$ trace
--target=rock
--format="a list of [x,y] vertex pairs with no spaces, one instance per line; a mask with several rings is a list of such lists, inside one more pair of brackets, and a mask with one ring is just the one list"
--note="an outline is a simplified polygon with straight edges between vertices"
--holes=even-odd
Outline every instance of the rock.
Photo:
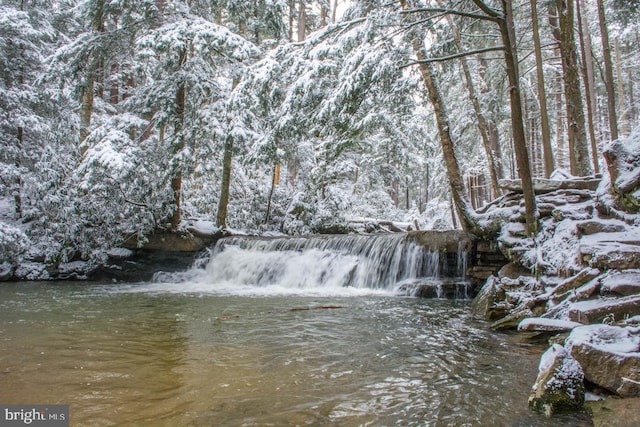
[[438,281],[432,282],[416,281],[401,284],[396,290],[396,294],[404,296],[411,296],[421,298],[425,298],[464,299],[468,299],[469,287],[466,282],[458,282],[452,281],[444,282]]
[[594,427],[635,427],[640,425],[640,398],[628,398],[622,399],[615,397],[609,397],[603,400],[586,402],[585,406],[591,414]]
[[592,268],[585,268],[575,275],[564,280],[555,288],[551,291],[550,296],[561,295],[567,292],[575,289],[585,284],[596,277],[601,274],[600,270]]
[[466,273],[467,277],[471,280],[475,282],[479,282],[481,283],[485,281],[490,277],[497,274],[497,268],[492,266],[477,266],[477,265],[468,269]]
[[134,255],[134,251],[130,250],[131,249],[117,247],[116,248],[112,248],[107,251],[107,254],[110,259],[115,260],[121,260],[130,258]]
[[5,262],[1,262],[0,265],[0,282],[5,281],[11,280],[13,277],[14,266],[12,264]]
[[615,220],[586,220],[576,224],[576,228],[581,235],[590,235],[598,233],[602,233],[623,232],[627,227],[625,223],[621,221]]
[[[169,232],[157,231],[147,237],[147,241],[142,247],[148,251],[171,252],[197,252],[210,246],[217,240],[215,236],[208,237],[200,236],[195,236],[187,232]],[[124,242],[124,247],[131,249],[138,249],[140,246],[138,241],[135,237]]]
[[573,330],[566,342],[566,348],[570,353],[580,364],[584,372],[585,379],[605,389],[624,397],[640,396],[640,328],[621,327],[599,324],[579,327]]
[[611,270],[608,274],[603,276],[601,280],[601,291],[602,295],[620,296],[640,295],[640,270],[636,269],[630,270]]
[[584,301],[573,303],[568,311],[568,316],[570,320],[586,324],[600,322],[606,317],[612,317],[616,320],[621,320],[627,317],[635,316],[640,314],[640,296],[629,296],[631,297],[613,298],[604,298],[588,301]]
[[628,138],[621,138],[606,145],[603,152],[607,165],[610,177],[611,187],[611,191],[619,206],[627,212],[636,213],[640,210],[640,200],[638,191],[640,188],[640,169],[638,166],[640,163],[640,127],[635,129]]
[[500,278],[505,278],[517,279],[518,277],[530,275],[531,274],[530,270],[517,263],[512,262],[507,264],[497,273]]
[[555,294],[550,297],[550,301],[555,304],[562,302],[573,302],[589,300],[600,291],[600,282],[598,278],[595,278],[590,281],[576,289],[568,291],[562,294]]
[[53,272],[52,276],[57,280],[85,280],[90,273],[95,267],[91,263],[84,261],[77,260],[66,263],[62,263],[57,267],[57,271]]
[[520,307],[514,310],[513,310],[506,316],[492,323],[491,328],[496,331],[507,330],[512,329],[516,329],[518,325],[523,319],[531,317],[536,317],[542,313],[545,309],[539,309],[535,311],[527,307]]
[[429,249],[432,251],[441,251],[451,253],[457,253],[460,251],[467,251],[471,249],[473,244],[467,233],[460,230],[425,230],[423,231],[409,231],[407,234],[408,239],[414,239],[416,243]]
[[590,266],[595,268],[610,269],[636,269],[640,268],[640,246],[616,242],[599,242],[594,244],[593,243],[581,244],[579,247],[579,255],[581,260]]
[[564,411],[580,410],[584,403],[584,375],[580,365],[560,344],[554,344],[541,357],[538,376],[529,399],[529,405],[533,410],[543,413],[548,416]]
[[[553,191],[569,189],[595,191],[602,179],[596,178],[568,179],[564,180],[559,180],[540,178],[533,178],[534,193],[539,194],[548,193]],[[505,190],[522,193],[522,184],[520,179],[503,179],[499,181],[500,187]]]
[[494,276],[490,276],[487,280],[474,299],[472,303],[472,310],[482,316],[486,320],[491,321],[502,318],[506,314],[509,307],[505,304],[496,304],[500,301],[497,296],[498,292],[498,279]]
[[517,331],[527,331],[550,332],[566,332],[583,325],[581,323],[557,319],[537,318],[525,318],[518,324]]

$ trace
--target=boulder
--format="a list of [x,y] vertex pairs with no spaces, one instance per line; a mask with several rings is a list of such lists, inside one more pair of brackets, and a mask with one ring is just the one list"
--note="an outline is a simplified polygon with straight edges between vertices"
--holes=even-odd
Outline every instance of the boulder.
[[611,326],[602,324],[578,327],[574,329],[567,340],[565,346],[569,353],[581,364],[586,379],[596,385],[624,397],[640,397],[640,328]]
[[585,284],[596,277],[601,273],[600,270],[591,268],[585,268],[575,275],[564,280],[555,288],[551,291],[550,296],[561,295],[567,292],[575,289]]
[[630,270],[613,270],[601,278],[601,291],[602,295],[620,296],[640,295],[640,270],[636,269]]
[[499,304],[498,291],[498,278],[494,276],[490,276],[487,280],[474,299],[472,303],[472,307],[473,311],[481,315],[486,320],[490,321],[502,318],[507,312],[509,308],[506,304]]
[[586,324],[600,322],[606,317],[613,317],[614,320],[619,320],[640,314],[640,296],[635,296],[616,298],[603,298],[594,300],[577,302],[572,304],[568,311],[568,316],[570,320]]
[[543,332],[566,332],[583,325],[581,323],[557,319],[539,318],[524,318],[518,325],[518,331]]
[[611,185],[611,191],[620,207],[627,212],[636,213],[640,210],[640,200],[638,191],[640,188],[640,169],[638,166],[640,163],[640,127],[635,129],[628,138],[621,138],[606,145],[603,151],[603,154],[606,161],[610,177]]
[[436,251],[452,253],[457,253],[460,251],[468,251],[472,249],[473,243],[468,234],[461,230],[425,230],[423,231],[409,231],[407,234],[408,239],[413,239],[417,244],[425,247],[432,251]]
[[539,372],[531,394],[529,398],[529,405],[533,410],[543,413],[548,416],[564,411],[580,410],[584,403],[584,375],[580,365],[560,344],[555,344],[542,355],[539,366]]
[[591,235],[601,233],[623,232],[627,227],[625,223],[621,221],[617,220],[607,219],[609,220],[595,220],[591,219],[577,223],[576,227],[580,235]]
[[595,268],[610,269],[636,269],[640,268],[640,246],[633,244],[629,244],[617,242],[599,242],[597,243],[584,243],[579,246],[579,254],[582,261]]

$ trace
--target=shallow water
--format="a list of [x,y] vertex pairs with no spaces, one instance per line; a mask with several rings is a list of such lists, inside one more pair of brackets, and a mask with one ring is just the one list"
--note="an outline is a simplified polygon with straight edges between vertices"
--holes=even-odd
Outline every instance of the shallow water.
[[0,285],[0,404],[70,404],[72,425],[185,426],[351,426],[372,425],[468,426],[590,425],[582,416],[571,416],[550,420],[529,413],[526,401],[536,373],[541,349],[517,345],[509,336],[488,332],[487,325],[471,316],[468,302],[395,297],[391,295],[321,296],[281,295],[259,296],[179,291],[189,289],[186,284],[98,285],[82,284],[20,283]]

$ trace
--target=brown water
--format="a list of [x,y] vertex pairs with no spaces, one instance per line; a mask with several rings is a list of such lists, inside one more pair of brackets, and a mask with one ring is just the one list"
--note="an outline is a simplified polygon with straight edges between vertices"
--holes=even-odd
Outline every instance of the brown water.
[[[0,404],[70,404],[72,425],[103,426],[382,426],[471,426],[588,425],[583,417],[571,416],[550,420],[529,413],[526,400],[537,370],[540,349],[519,346],[506,336],[488,332],[487,325],[472,317],[467,303],[374,295],[342,297],[270,296],[239,296],[196,293],[136,292],[137,286],[72,284],[17,283],[0,285]],[[322,306],[339,306],[339,308],[296,309]]]

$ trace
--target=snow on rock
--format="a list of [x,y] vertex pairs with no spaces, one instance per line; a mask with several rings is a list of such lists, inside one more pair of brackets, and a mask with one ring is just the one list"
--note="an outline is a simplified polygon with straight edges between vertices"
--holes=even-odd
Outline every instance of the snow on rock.
[[112,248],[107,251],[107,254],[109,258],[114,259],[126,259],[132,257],[134,253],[132,250],[125,248],[119,247],[115,247],[117,248]]
[[574,290],[582,286],[595,278],[601,274],[600,270],[591,268],[585,268],[579,272],[574,276],[568,278],[563,281],[556,286],[550,293],[551,298],[557,297],[561,298],[566,295],[566,293]]
[[585,301],[576,302],[571,305],[568,311],[568,318],[573,321],[579,322],[585,324],[598,322],[602,321],[606,318],[612,321],[619,321],[627,317],[638,315],[640,314],[640,295],[618,298],[603,298]]
[[609,232],[602,232],[583,236],[580,242],[579,253],[582,261],[594,267],[620,269],[629,269],[640,268],[640,227],[629,227],[623,231]]
[[580,364],[584,372],[585,379],[601,387],[625,397],[640,396],[640,327],[621,327],[602,324],[584,326],[573,329],[565,344],[566,349]]
[[51,278],[45,264],[37,262],[23,261],[17,267],[14,273],[15,277],[21,280],[48,280]]
[[631,269],[627,270],[611,270],[601,278],[601,294],[609,296],[623,296],[640,295],[640,269]]
[[593,219],[582,221],[576,224],[577,229],[581,236],[599,233],[604,233],[623,232],[628,228],[626,223],[622,221],[614,219]]
[[603,154],[607,163],[609,174],[608,179],[603,181],[597,192],[602,195],[609,194],[613,196],[613,201],[608,200],[608,198],[602,198],[602,203],[607,205],[607,207],[621,210],[628,213],[638,213],[640,210],[640,199],[639,195],[640,187],[640,127],[637,127],[628,137],[611,142],[604,147]]
[[518,331],[531,331],[554,332],[562,332],[569,331],[579,326],[583,326],[581,323],[557,319],[539,318],[524,318],[518,325]]
[[555,344],[542,355],[539,366],[539,372],[531,394],[529,398],[529,404],[532,409],[549,416],[562,411],[579,409],[583,407],[585,394],[584,383],[584,375],[580,365],[560,344]]
[[198,236],[213,236],[220,232],[220,228],[216,226],[213,221],[201,220],[196,220],[186,228],[187,230]]

